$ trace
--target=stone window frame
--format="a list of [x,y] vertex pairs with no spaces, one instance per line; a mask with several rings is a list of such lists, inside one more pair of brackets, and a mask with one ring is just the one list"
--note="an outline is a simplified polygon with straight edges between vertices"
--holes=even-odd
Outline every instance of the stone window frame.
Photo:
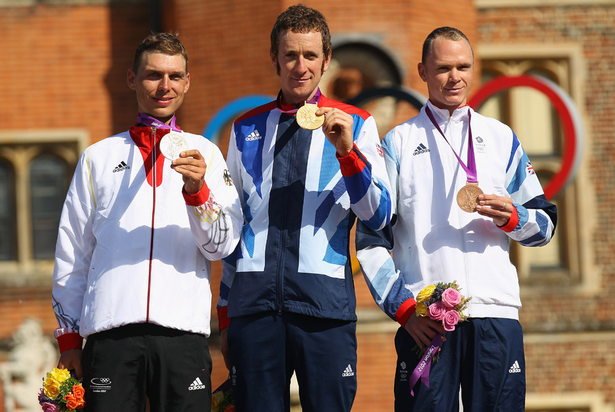
[[[593,249],[592,234],[596,226],[595,216],[581,211],[595,210],[595,196],[592,186],[581,182],[588,182],[589,174],[587,164],[591,142],[589,120],[584,111],[583,101],[585,102],[584,87],[586,76],[584,55],[581,45],[574,43],[548,44],[515,44],[513,48],[508,44],[491,43],[479,45],[475,50],[480,57],[482,66],[485,70],[490,68],[507,75],[519,75],[524,68],[540,68],[553,73],[559,78],[562,86],[575,102],[580,102],[577,107],[583,120],[585,150],[575,178],[560,196],[566,204],[568,213],[558,216],[558,228],[565,231],[565,237],[561,239],[566,259],[566,269],[537,270],[530,277],[529,262],[523,257],[523,248],[517,248],[519,277],[523,294],[542,294],[542,286],[571,293],[597,293],[600,289],[601,279],[600,270],[592,263]],[[533,66],[522,62],[537,61],[543,62]],[[564,60],[566,65],[557,64]]]
[[33,239],[32,239],[30,191],[30,171],[31,161],[41,154],[51,154],[58,157],[67,164],[67,188],[81,154],[89,143],[89,134],[86,130],[78,129],[57,129],[53,130],[20,130],[0,132],[0,158],[12,167],[15,181],[14,185],[15,223],[17,236],[16,243],[16,260],[0,261],[0,285],[17,285],[49,279],[53,269],[53,259],[34,260],[32,251]]

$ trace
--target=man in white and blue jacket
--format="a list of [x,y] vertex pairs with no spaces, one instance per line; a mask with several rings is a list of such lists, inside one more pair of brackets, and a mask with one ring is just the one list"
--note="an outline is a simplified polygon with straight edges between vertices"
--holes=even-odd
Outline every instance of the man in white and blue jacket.
[[[277,100],[248,112],[234,122],[226,161],[241,198],[245,220],[240,245],[233,259],[226,258],[218,308],[224,354],[228,340],[228,362],[234,387],[237,412],[282,412],[290,409],[290,380],[294,371],[298,380],[303,411],[350,411],[356,392],[356,301],[349,254],[349,233],[356,217],[375,230],[382,228],[390,221],[391,206],[388,181],[375,122],[367,112],[326,98],[318,88],[322,73],[327,70],[331,57],[331,40],[325,18],[317,11],[299,4],[291,7],[279,16],[271,35],[271,60],[280,77],[281,89]],[[323,126],[308,131],[299,126],[295,112],[306,103],[318,105],[317,117],[325,116]]]
[[[392,191],[394,213],[390,226],[378,233],[361,224],[357,228],[357,255],[376,302],[391,317],[403,325],[396,335],[397,362],[395,386],[395,411],[459,411],[459,389],[461,385],[464,411],[524,411],[525,396],[525,368],[522,330],[517,317],[521,306],[517,273],[509,258],[509,239],[531,247],[546,245],[552,238],[556,223],[556,207],[547,201],[533,168],[518,139],[508,126],[474,112],[466,103],[473,75],[474,57],[469,41],[459,30],[444,26],[433,31],[423,44],[423,58],[418,67],[420,77],[428,84],[429,100],[417,116],[396,127],[385,136],[382,143]],[[411,396],[410,376],[421,358],[412,348],[427,348],[437,334],[444,335],[445,331],[439,322],[415,315],[417,293],[436,282],[454,282],[460,285],[462,294],[470,298],[467,311],[469,320],[458,325],[454,331],[446,333],[438,361],[431,366],[428,387],[419,381]],[[457,201],[458,194],[467,184],[479,186],[483,193],[471,199],[474,203],[465,212]]]

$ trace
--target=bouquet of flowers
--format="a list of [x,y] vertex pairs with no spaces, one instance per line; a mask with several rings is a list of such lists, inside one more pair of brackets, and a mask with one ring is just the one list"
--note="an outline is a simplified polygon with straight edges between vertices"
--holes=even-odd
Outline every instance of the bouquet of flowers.
[[212,397],[211,412],[234,412],[235,410],[233,392],[230,378],[223,383],[212,393]]
[[466,307],[468,301],[472,298],[466,298],[461,295],[458,284],[454,281],[449,283],[438,283],[434,285],[430,285],[421,290],[416,298],[417,302],[416,315],[430,318],[437,321],[441,321],[443,326],[446,331],[453,331],[458,323],[468,318],[462,312]]
[[[437,283],[426,287],[420,291],[416,298],[417,306],[415,312],[417,316],[428,317],[433,320],[442,322],[444,330],[448,332],[454,331],[458,323],[467,319],[467,316],[462,312],[466,307],[468,301],[472,298],[467,298],[460,294],[459,285],[455,281],[448,283]],[[432,362],[437,361],[438,350],[442,341],[442,337],[438,333],[433,340],[430,346],[426,349],[416,348],[422,356],[422,358],[412,373],[409,380],[412,397],[414,395],[413,388],[419,379],[429,388],[429,378],[430,366]]]
[[61,369],[55,368],[50,372],[48,372],[43,380],[43,385],[38,397],[39,402],[44,412],[62,412],[83,409],[85,405],[84,396],[85,391],[80,382],[66,369]]

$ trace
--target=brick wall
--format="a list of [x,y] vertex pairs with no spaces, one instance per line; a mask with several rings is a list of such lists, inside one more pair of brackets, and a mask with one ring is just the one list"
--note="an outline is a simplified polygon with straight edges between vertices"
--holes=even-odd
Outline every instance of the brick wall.
[[31,7],[1,8],[0,23],[5,30],[6,39],[2,44],[7,57],[3,62],[3,72],[5,76],[5,95],[11,96],[11,104],[4,105],[2,109],[4,129],[37,129],[82,128],[88,130],[94,142],[128,127],[134,120],[133,113],[136,109],[133,93],[126,86],[126,71],[131,64],[136,44],[149,33],[149,21],[141,16],[147,15],[147,8],[142,4],[125,6],[53,6],[43,5]]
[[[107,6],[83,6],[39,5],[34,7],[2,8],[0,22],[6,33],[4,66],[6,95],[11,99],[2,109],[5,130],[83,128],[89,131],[92,142],[127,128],[134,120],[136,106],[133,93],[125,85],[126,70],[131,64],[135,46],[149,32],[148,1]],[[442,0],[435,9],[429,0],[401,0],[360,2],[341,0],[335,2],[306,1],[326,14],[334,36],[360,33],[382,42],[402,62],[404,84],[426,94],[426,88],[415,72],[423,39],[435,27],[448,24],[462,29],[474,44],[496,44],[576,42],[582,44],[587,71],[584,110],[591,134],[587,182],[596,192],[596,210],[589,210],[604,229],[614,225],[615,145],[611,142],[615,119],[615,52],[615,6],[500,8],[476,10],[470,0],[458,1]],[[293,2],[283,1],[254,2],[246,0],[209,1],[165,0],[163,24],[166,30],[178,30],[189,52],[192,84],[179,117],[182,128],[199,134],[213,114],[227,103],[246,94],[276,94],[280,84],[269,61],[269,31],[278,14]],[[589,335],[592,329],[612,331],[615,308],[612,296],[615,274],[614,231],[597,229],[592,240],[593,260],[600,271],[601,291],[598,295],[578,295],[568,291],[554,293],[547,287],[541,295],[523,296],[522,324],[533,332],[527,341],[528,387],[531,393],[543,393],[597,390],[607,393],[608,402],[615,402],[613,340],[609,334]],[[354,411],[392,410],[394,365],[393,332],[359,333],[358,393]],[[55,329],[48,284],[30,288],[6,289],[0,295],[0,338],[6,340],[25,316],[41,318],[46,334]],[[214,336],[210,340],[214,363],[213,384],[219,384],[227,377]],[[375,308],[362,277],[355,277],[359,307]],[[540,334],[548,329],[568,334],[581,330],[578,338],[556,343]],[[215,304],[219,279],[219,264],[214,264],[212,280]],[[441,13],[441,10],[463,10],[463,13]]]

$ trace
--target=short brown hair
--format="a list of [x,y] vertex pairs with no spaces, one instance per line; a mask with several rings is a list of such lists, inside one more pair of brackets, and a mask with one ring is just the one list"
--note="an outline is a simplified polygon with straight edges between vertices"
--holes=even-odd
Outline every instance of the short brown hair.
[[473,55],[473,51],[469,41],[465,34],[458,29],[452,27],[444,26],[434,30],[428,35],[423,44],[422,53],[422,62],[424,65],[429,54],[432,50],[434,41],[438,38],[443,38],[447,40],[458,41],[465,40],[468,44]]
[[141,42],[137,48],[135,53],[132,70],[137,74],[141,61],[142,55],[147,52],[156,52],[171,56],[180,55],[184,58],[185,61],[186,73],[188,69],[188,56],[186,51],[177,34],[167,33],[152,33]]
[[273,27],[271,34],[271,52],[277,56],[279,45],[279,39],[281,34],[285,31],[289,31],[297,33],[308,33],[312,31],[320,32],[322,37],[323,51],[325,60],[331,53],[332,48],[330,31],[325,18],[319,11],[301,4],[297,4],[288,8],[288,9],[279,15]]

